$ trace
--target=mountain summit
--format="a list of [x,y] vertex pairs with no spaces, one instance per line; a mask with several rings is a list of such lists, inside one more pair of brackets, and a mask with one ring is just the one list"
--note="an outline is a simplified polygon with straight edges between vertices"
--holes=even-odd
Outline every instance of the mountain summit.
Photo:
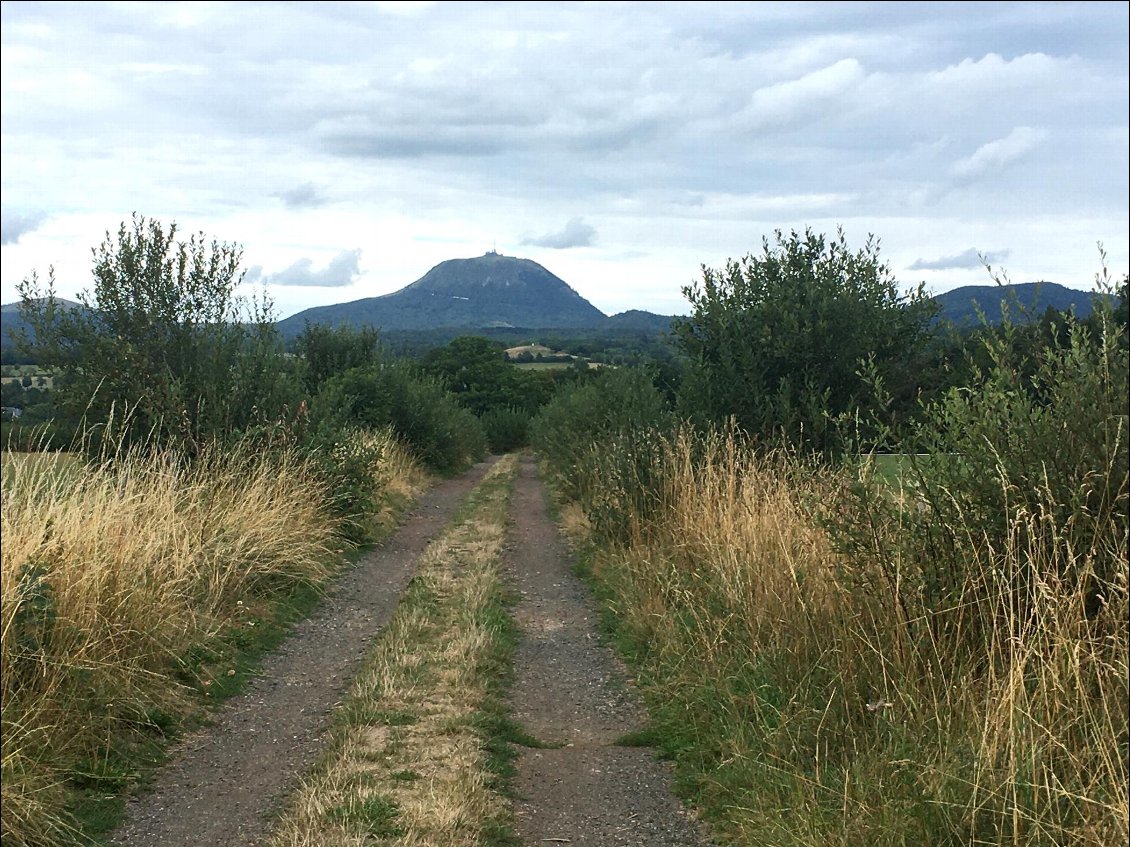
[[443,261],[418,280],[392,294],[345,303],[308,309],[280,322],[279,326],[284,335],[291,336],[301,332],[306,323],[336,325],[373,326],[387,330],[507,327],[542,328],[593,328],[605,320],[605,315],[562,280],[537,263],[527,259],[505,256],[492,251],[480,257]]

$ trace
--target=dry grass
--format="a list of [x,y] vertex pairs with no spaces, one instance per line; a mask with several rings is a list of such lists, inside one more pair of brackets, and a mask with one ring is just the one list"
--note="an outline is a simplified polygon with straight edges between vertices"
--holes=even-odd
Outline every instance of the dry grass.
[[[953,610],[912,609],[909,623],[880,578],[868,579],[839,557],[811,518],[813,506],[836,497],[836,486],[799,475],[782,463],[758,459],[722,435],[701,440],[685,433],[668,442],[652,477],[663,481],[661,513],[636,525],[631,545],[598,553],[593,569],[609,587],[623,627],[641,650],[659,724],[672,749],[694,750],[684,777],[722,834],[740,844],[843,845],[906,844],[1114,845],[1127,843],[1127,688],[1128,684],[1126,540],[1112,527],[1105,554],[1122,558],[1102,616],[1086,619],[1083,594],[1050,576],[1089,568],[1085,554],[1046,541],[1057,532],[1050,512],[1018,517],[1010,545],[968,565],[980,601],[998,609],[1031,608],[1032,615],[1001,620],[974,639],[937,625]],[[1040,573],[1019,604],[1012,573]],[[881,549],[897,550],[891,534],[876,541]]]
[[[322,583],[339,560],[334,521],[307,465],[286,454],[265,462],[254,455],[213,455],[189,467],[171,460],[134,456],[102,469],[73,464],[62,472],[19,457],[6,458],[3,465],[2,546],[2,642],[0,656],[3,696],[3,839],[6,844],[60,844],[68,839],[66,778],[84,763],[107,760],[132,732],[198,709],[182,681],[185,657],[207,646],[255,600],[294,585]],[[413,474],[396,463],[389,473],[401,486],[415,485]]]
[[368,443],[379,447],[381,457],[376,473],[384,498],[379,513],[370,517],[376,538],[382,537],[393,529],[404,506],[418,497],[432,484],[433,478],[414,458],[409,450],[395,437],[390,428],[366,433],[359,433],[356,437]]
[[444,847],[481,844],[483,835],[505,816],[505,805],[494,783],[484,746],[482,711],[495,683],[491,677],[499,648],[502,581],[500,557],[505,538],[510,484],[518,463],[513,454],[500,460],[476,490],[454,526],[430,545],[423,557],[419,572],[354,685],[329,752],[294,797],[271,842],[274,846],[385,844]]

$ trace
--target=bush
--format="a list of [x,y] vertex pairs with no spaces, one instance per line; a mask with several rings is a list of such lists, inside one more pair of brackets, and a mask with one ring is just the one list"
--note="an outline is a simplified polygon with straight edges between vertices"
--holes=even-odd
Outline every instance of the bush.
[[774,245],[765,239],[762,254],[728,262],[723,270],[703,268],[703,282],[683,289],[693,311],[687,318],[676,320],[674,328],[681,346],[689,358],[689,370],[680,390],[681,409],[699,423],[723,424],[731,417],[752,436],[775,438],[782,435],[793,445],[824,452],[840,452],[840,435],[832,425],[836,418],[870,401],[869,387],[858,371],[868,361],[899,394],[895,401],[914,403],[915,359],[927,341],[934,304],[921,287],[905,296],[889,267],[879,259],[878,242],[871,237],[860,251],[850,252],[842,231],[831,240],[807,230],[802,234],[777,232]]
[[658,437],[672,426],[673,418],[661,392],[654,385],[649,372],[640,368],[605,369],[592,381],[565,387],[541,412],[531,425],[531,442],[546,461],[554,483],[564,497],[579,501],[593,519],[597,531],[611,538],[623,538],[629,527],[623,516],[631,513],[627,500],[645,512],[655,484],[646,471]]
[[[970,387],[952,390],[925,410],[923,419],[903,440],[907,466],[903,497],[891,499],[866,483],[855,486],[842,509],[830,516],[828,527],[863,574],[872,573],[896,589],[907,621],[918,620],[923,612],[952,611],[947,625],[971,635],[994,628],[1003,617],[1022,624],[1032,608],[1036,586],[1049,578],[1083,594],[1088,618],[1098,615],[1127,555],[1128,455],[1128,362],[1125,332],[1107,311],[1093,327],[1070,319],[1065,340],[1054,339],[1029,362],[1017,360],[1007,332],[981,339],[991,366],[975,373]],[[1011,559],[1012,569],[1003,568],[1001,556],[1008,549],[1027,549],[1032,555]],[[1009,597],[1006,606],[988,604],[987,597]],[[1035,573],[1033,563],[1055,568],[1055,573]],[[993,584],[1005,580],[1003,595]]]
[[485,454],[486,440],[481,424],[471,412],[461,407],[437,381],[421,374],[409,365],[401,362],[383,362],[378,364],[352,369],[329,379],[313,402],[313,415],[318,426],[339,430],[360,427],[373,430],[389,427],[427,468],[440,473],[450,473]]
[[383,492],[380,467],[384,454],[380,440],[366,436],[366,432],[322,426],[306,438],[300,451],[308,461],[326,490],[328,506],[340,520],[339,533],[348,541],[359,544],[371,541],[370,520],[380,509]]
[[480,418],[486,437],[489,450],[496,455],[506,453],[528,445],[530,414],[510,407],[492,409],[483,414]]
[[103,449],[104,443],[155,445],[193,455],[205,450],[208,443],[265,419],[275,418],[298,401],[298,384],[293,378],[267,302],[247,303],[237,295],[241,248],[208,240],[201,234],[180,240],[175,222],[166,229],[160,222],[136,215],[94,251],[93,291],[79,293],[80,306],[68,309],[55,297],[53,272],[44,286],[34,273],[20,285],[20,315],[31,330],[17,337],[18,349],[58,375],[54,392],[61,417],[88,427],[84,445],[95,454]]

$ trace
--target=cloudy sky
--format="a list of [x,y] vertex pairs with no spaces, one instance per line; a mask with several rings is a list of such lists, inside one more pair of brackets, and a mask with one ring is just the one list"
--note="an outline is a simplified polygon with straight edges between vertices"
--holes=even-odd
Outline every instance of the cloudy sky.
[[243,246],[248,290],[265,286],[281,317],[311,306],[391,293],[418,278],[439,261],[497,251],[541,262],[608,314],[634,307],[671,314],[687,310],[680,290],[709,267],[754,251],[777,229],[844,230],[853,247],[873,232],[899,281],[938,290],[990,282],[982,257],[1017,281],[1048,279],[1081,288],[1092,287],[1102,241],[1118,275],[1128,266],[1128,3],[185,3],[2,3],[2,181],[2,301],[11,302],[21,278],[54,265],[63,297],[89,286],[92,248],[134,212]]

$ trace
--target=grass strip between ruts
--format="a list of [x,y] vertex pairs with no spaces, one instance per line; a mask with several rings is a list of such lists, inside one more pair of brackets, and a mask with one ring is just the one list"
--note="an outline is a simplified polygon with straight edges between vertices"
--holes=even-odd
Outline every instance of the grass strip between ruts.
[[374,645],[337,716],[325,753],[284,808],[270,844],[274,847],[301,845],[514,845],[506,789],[513,754],[510,742],[523,742],[506,715],[505,697],[515,636],[502,566],[512,484],[518,463],[516,454],[501,458],[466,500],[447,530],[424,552],[418,571],[391,620]]

